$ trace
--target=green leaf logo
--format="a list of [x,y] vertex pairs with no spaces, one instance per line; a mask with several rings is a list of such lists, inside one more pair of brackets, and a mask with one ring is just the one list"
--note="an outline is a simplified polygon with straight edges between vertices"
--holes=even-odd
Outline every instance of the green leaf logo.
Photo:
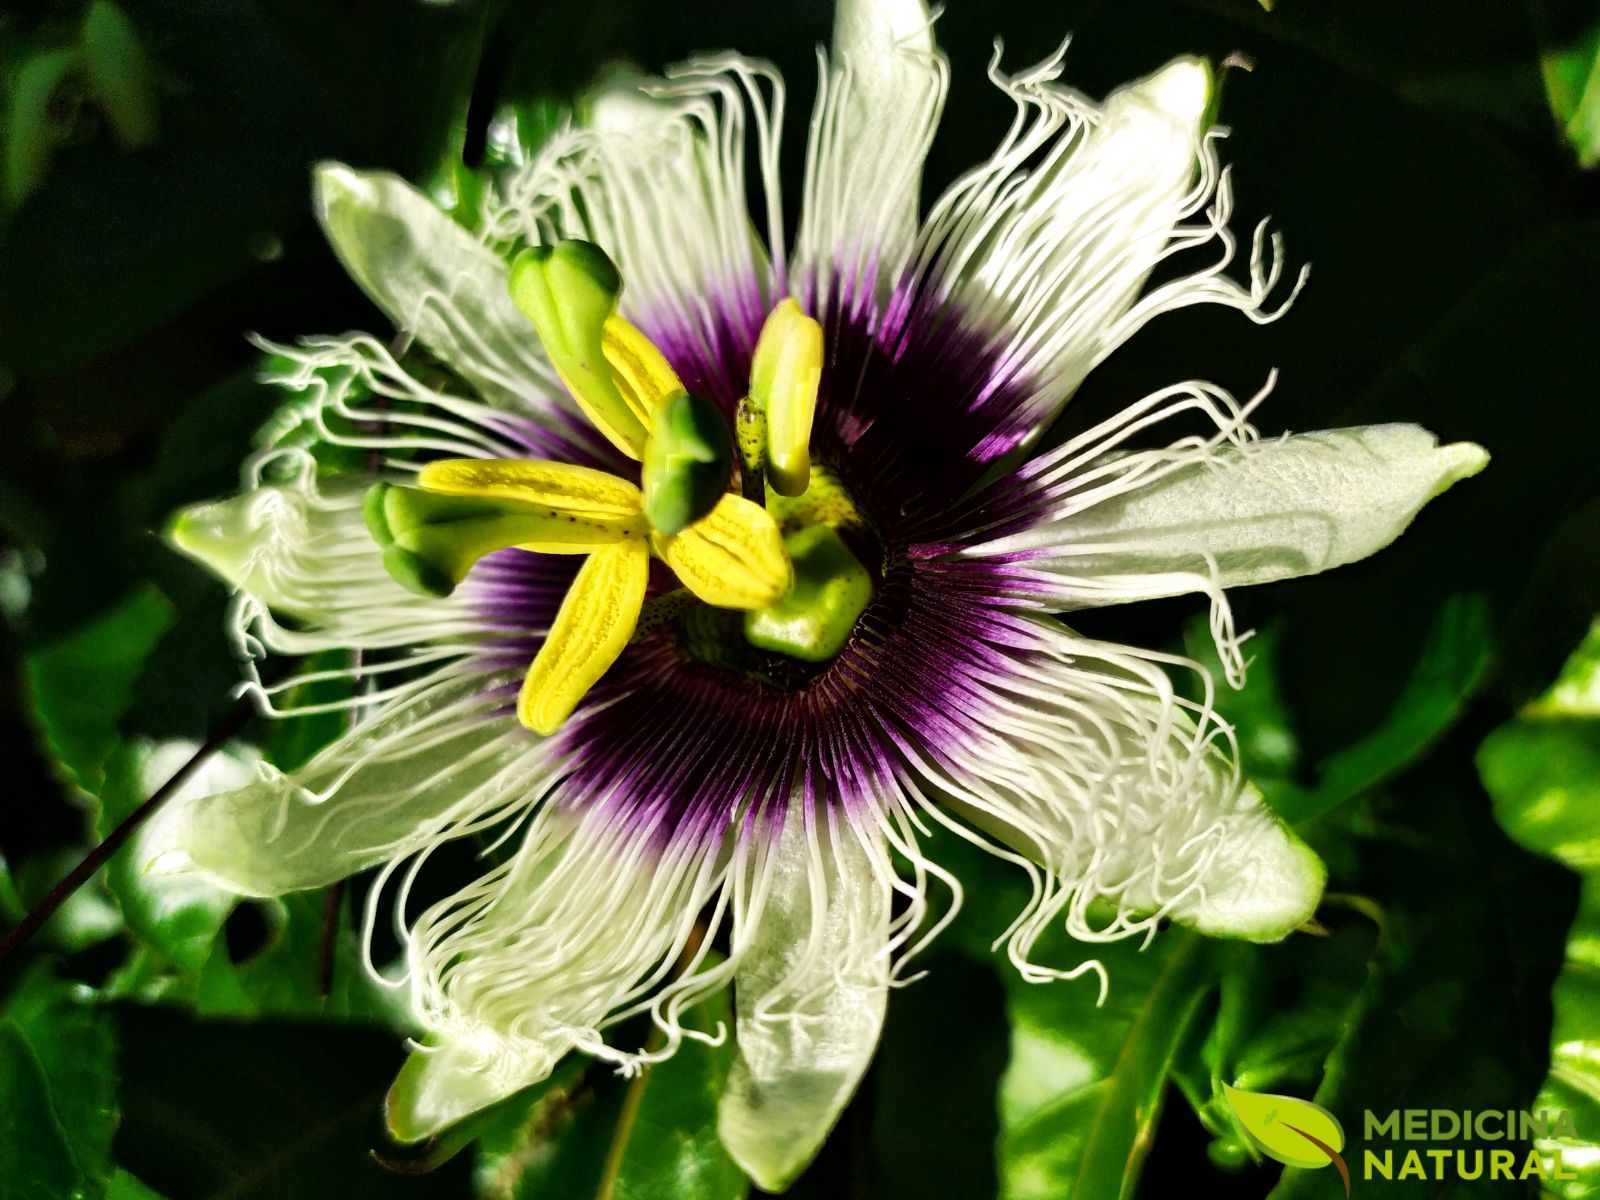
[[1252,1142],[1266,1155],[1289,1166],[1312,1169],[1334,1164],[1344,1181],[1346,1195],[1351,1190],[1348,1168],[1340,1154],[1345,1143],[1342,1127],[1332,1114],[1315,1104],[1289,1096],[1255,1093],[1235,1088],[1223,1083],[1224,1094],[1237,1120]]

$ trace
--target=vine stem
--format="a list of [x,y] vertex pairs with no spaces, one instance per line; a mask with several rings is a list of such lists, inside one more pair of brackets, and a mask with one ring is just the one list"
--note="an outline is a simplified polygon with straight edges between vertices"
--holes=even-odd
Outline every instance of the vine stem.
[[94,876],[128,840],[194,773],[201,765],[247,725],[256,714],[256,708],[250,697],[238,701],[189,759],[182,765],[147,799],[125,818],[23,917],[0,941],[0,964],[31,938],[46,921],[58,911],[62,904]]
[[[651,1068],[646,1064],[631,1081],[625,1095],[603,1169],[596,1200],[614,1200],[619,1179],[628,1147],[650,1077]],[[697,956],[708,931],[703,920],[697,922],[675,966],[673,978],[680,978]],[[658,1050],[665,1040],[660,1027],[653,1028],[646,1043],[647,1052]]]

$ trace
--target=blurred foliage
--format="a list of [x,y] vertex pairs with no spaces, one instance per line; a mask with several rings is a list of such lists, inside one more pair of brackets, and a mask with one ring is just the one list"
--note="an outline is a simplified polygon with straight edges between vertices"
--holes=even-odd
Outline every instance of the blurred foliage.
[[[551,1080],[500,1106],[481,1140],[477,1174],[480,1195],[487,1200],[527,1200],[556,1195],[592,1195],[621,1200],[646,1200],[680,1196],[703,1200],[736,1200],[747,1192],[749,1182],[723,1149],[715,1131],[716,1106],[733,1056],[732,1039],[727,1036],[715,1047],[689,1040],[670,1058],[628,1081],[570,1058]],[[686,1011],[684,1027],[712,1033],[732,1028],[731,998],[725,991]]]
[[1552,687],[1484,741],[1476,758],[1485,786],[1493,798],[1496,818],[1516,842],[1534,852],[1554,859],[1580,875],[1579,910],[1567,934],[1565,961],[1554,984],[1549,1073],[1534,1106],[1571,1112],[1578,1136],[1551,1138],[1547,1144],[1560,1148],[1576,1178],[1547,1185],[1548,1193],[1573,1200],[1594,1195],[1600,1181],[1600,1041],[1600,625],[1596,624],[1561,672]]
[[[1260,411],[1267,430],[1407,419],[1490,448],[1491,469],[1429,508],[1402,542],[1366,564],[1234,597],[1243,624],[1260,627],[1248,686],[1218,698],[1261,790],[1330,863],[1330,890],[1315,930],[1263,948],[1164,931],[1146,948],[1041,942],[1040,960],[1068,968],[1097,955],[1110,980],[1103,1007],[1094,977],[1027,985],[990,945],[1027,899],[1016,874],[963,844],[934,847],[965,883],[967,907],[925,962],[931,977],[896,994],[873,1073],[794,1196],[1006,1196],[1329,1195],[1330,1174],[1261,1163],[1221,1098],[1221,1083],[1312,1098],[1338,1116],[1359,1151],[1362,1109],[1569,1107],[1585,1150],[1598,1141],[1595,863],[1600,802],[1592,640],[1549,688],[1600,605],[1600,174],[1600,22],[1591,3],[1540,0],[1398,5],[1385,0],[1003,0],[950,0],[937,32],[952,61],[951,98],[927,173],[930,192],[989,151],[1011,112],[983,75],[998,34],[1008,70],[1047,56],[1072,31],[1067,78],[1096,95],[1180,52],[1239,57],[1223,103],[1241,225],[1268,211],[1315,276],[1290,317],[1261,331],[1204,309],[1166,316],[1096,370],[1067,413],[1068,433],[1175,379],[1202,375],[1246,394],[1279,364],[1277,396]],[[609,63],[656,69],[695,50],[732,46],[773,59],[791,86],[785,173],[797,180],[825,5],[360,0],[334,7],[308,0],[16,0],[0,12],[0,539],[7,804],[0,806],[0,915],[9,923],[161,782],[225,712],[238,673],[222,631],[226,593],[155,537],[173,506],[230,490],[262,424],[291,425],[243,333],[275,338],[384,325],[322,246],[309,213],[309,169],[324,157],[398,170],[462,215],[515,149],[488,136],[495,114],[535,144]],[[159,822],[129,844],[0,977],[0,1198],[480,1196],[736,1197],[745,1185],[714,1139],[715,1099],[730,1051],[696,1043],[632,1081],[576,1056],[460,1138],[407,1157],[383,1140],[380,1104],[412,1031],[392,992],[366,973],[355,927],[368,883],[259,904],[158,874]],[[1086,633],[1208,653],[1186,600],[1080,615]],[[256,725],[209,769],[298,763],[341,728],[338,716]],[[1462,1184],[1451,1195],[1536,1195],[1532,1187]],[[721,996],[691,1022],[706,1030],[729,1018]],[[1593,1192],[1592,1171],[1563,1196]]]

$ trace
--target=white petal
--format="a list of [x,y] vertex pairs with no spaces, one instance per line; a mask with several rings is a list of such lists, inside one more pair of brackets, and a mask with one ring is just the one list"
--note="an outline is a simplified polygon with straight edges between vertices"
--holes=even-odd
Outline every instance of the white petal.
[[542,1041],[517,1042],[514,1053],[503,1038],[486,1029],[478,1037],[464,1036],[419,1046],[409,1056],[386,1098],[386,1119],[390,1133],[398,1142],[417,1142],[429,1138],[549,1075],[562,1056],[573,1047],[558,1035]]
[[624,284],[619,311],[658,342],[691,388],[715,388],[719,379],[707,379],[749,353],[774,296],[774,269],[753,227],[746,185],[747,124],[754,124],[756,165],[764,196],[762,228],[779,264],[784,259],[774,120],[782,105],[782,87],[770,69],[724,55],[715,61],[685,66],[668,81],[617,80],[592,96],[588,125],[558,133],[529,165],[508,181],[487,219],[497,237],[544,243],[559,237],[581,237],[599,244],[618,265]]
[[[576,1047],[631,1069],[671,1052],[688,1032],[675,1024],[684,999],[722,985],[728,972],[719,964],[706,965],[709,939],[684,962],[703,908],[720,893],[729,868],[720,846],[663,845],[659,830],[614,819],[601,804],[584,798],[582,817],[575,814],[572,800],[552,796],[530,818],[513,858],[424,912],[404,934],[413,1005],[429,1036],[422,1063],[409,1064],[390,1096],[389,1120],[397,1135],[413,1140],[429,1136],[476,1110],[544,1077],[564,1053]],[[658,1054],[630,1053],[606,1045],[601,1029],[617,1020],[649,1010],[669,1038]]]
[[882,839],[876,830],[854,829],[845,818],[829,828],[795,811],[790,813],[777,848],[765,904],[752,910],[753,937],[740,956],[735,982],[738,1054],[719,1108],[719,1134],[732,1155],[763,1190],[780,1192],[807,1166],[857,1087],[877,1044],[885,1010],[888,977],[890,892],[884,881]]
[[[378,549],[363,524],[361,505],[369,480],[335,478],[317,485],[266,485],[222,499],[190,506],[175,515],[169,530],[170,542],[236,589],[247,592],[277,610],[307,619],[326,620],[342,605],[341,594],[353,581],[367,586],[386,578]],[[400,604],[408,593],[392,582],[386,602]]]
[[1267,941],[1280,938],[1309,917],[1320,897],[1324,872],[1313,854],[1262,805],[1258,792],[1238,779],[1225,734],[1205,705],[1187,706],[1175,699],[1170,681],[1155,663],[1132,650],[1077,638],[1041,619],[1039,645],[993,682],[992,711],[977,715],[975,744],[948,752],[945,764],[925,763],[923,769],[957,811],[1044,869],[1035,876],[1036,898],[1010,934],[1012,958],[1029,971],[1027,952],[1041,932],[1064,913],[1069,933],[1086,940],[1126,936],[1166,916],[1211,933]]
[[[260,754],[254,747],[231,743],[209,755],[134,836],[131,858],[138,874],[165,875],[185,865],[179,843],[184,809],[202,797],[247,786],[260,770]],[[149,744],[149,752],[140,769],[140,785],[147,796],[165,783],[200,749],[198,743],[179,739]],[[175,893],[186,886],[201,890],[206,886],[199,881],[171,879],[158,886]]]
[[[1200,881],[1201,886],[1168,910],[1173,919],[1190,925],[1204,933],[1263,941],[1276,940],[1310,918],[1326,882],[1326,868],[1314,851],[1270,812],[1255,786],[1245,783],[1221,834],[1221,844]],[[1143,904],[1154,911],[1154,896]]]
[[936,129],[946,93],[949,67],[933,46],[932,19],[923,0],[841,0],[836,9],[832,52],[813,115],[795,272],[802,279],[814,279],[819,311],[836,289],[863,298],[887,291],[900,277],[917,231],[922,168]]
[[[1212,80],[1203,61],[1185,57],[1096,104],[1059,85],[1060,55],[1015,77],[994,76],[1019,109],[1016,120],[995,156],[957,182],[931,210],[919,253],[923,303],[932,307],[918,322],[952,319],[995,360],[989,390],[1016,397],[1006,425],[1021,435],[1037,431],[1055,415],[1094,365],[1156,313],[1201,301],[1241,308],[1257,321],[1270,318],[1263,307],[1282,270],[1279,257],[1256,245],[1248,287],[1223,276],[1234,251],[1227,184],[1204,137]],[[1167,255],[1214,241],[1222,247],[1221,259],[1139,297],[1154,267]],[[1185,223],[1203,211],[1203,223]]]
[[454,812],[492,806],[500,791],[531,773],[526,764],[540,744],[518,726],[503,695],[492,694],[513,681],[501,678],[463,678],[441,673],[378,712],[290,775],[262,763],[258,779],[247,787],[188,801],[162,826],[167,846],[192,869],[237,893],[264,896],[321,886],[407,852],[436,835],[438,823]]
[[404,180],[387,172],[357,171],[336,162],[320,166],[316,173],[316,211],[327,237],[350,274],[401,331],[411,334],[488,398],[540,410],[566,395],[543,357],[536,334],[509,299],[506,262]]
[[[250,599],[233,614],[243,637],[256,638],[274,650],[295,654],[412,645],[425,640],[459,638],[473,630],[471,615],[462,598],[430,599],[406,591],[390,578],[362,517],[361,504],[370,480],[348,476],[319,480],[309,467],[298,482],[257,487],[226,499],[192,506],[178,513],[167,532],[172,543]],[[278,623],[266,609],[301,619],[294,629]]]
[[1439,446],[1434,435],[1415,425],[1392,424],[1304,434],[1264,442],[1229,445],[1157,479],[1077,512],[1072,502],[1031,539],[1046,555],[1034,563],[1070,578],[1118,577],[1123,583],[1121,599],[1184,591],[1183,574],[1224,587],[1267,582],[1326,570],[1372,555],[1399,536],[1428,501],[1486,466],[1488,454],[1471,442]]

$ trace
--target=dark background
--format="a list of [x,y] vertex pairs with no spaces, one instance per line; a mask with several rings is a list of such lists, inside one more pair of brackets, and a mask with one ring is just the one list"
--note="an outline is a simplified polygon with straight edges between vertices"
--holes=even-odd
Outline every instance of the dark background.
[[[1065,420],[1082,425],[1179,378],[1204,377],[1248,395],[1276,365],[1282,378],[1257,420],[1265,433],[1397,420],[1488,447],[1492,467],[1429,508],[1394,549],[1355,568],[1235,597],[1242,624],[1277,628],[1279,682],[1308,762],[1352,743],[1394,702],[1442,605],[1453,595],[1484,597],[1495,651],[1490,675],[1456,730],[1398,782],[1396,805],[1488,845],[1486,861],[1517,855],[1490,825],[1470,767],[1473,747],[1551,677],[1600,604],[1600,178],[1580,170],[1548,110],[1539,57],[1600,20],[1592,6],[1497,1],[1283,0],[1270,14],[1248,0],[1076,3],[952,0],[936,28],[954,77],[924,199],[990,150],[1011,112],[983,75],[998,36],[1011,71],[1049,55],[1070,31],[1066,79],[1094,97],[1180,53],[1247,56],[1254,70],[1228,73],[1222,107],[1241,234],[1270,213],[1294,264],[1313,264],[1310,286],[1284,321],[1259,329],[1229,312],[1197,310],[1162,318],[1093,374]],[[29,652],[77,629],[152,580],[178,613],[136,686],[123,733],[194,737],[221,716],[237,673],[220,633],[224,591],[164,548],[156,534],[173,506],[228,491],[275,394],[256,382],[248,331],[275,339],[385,325],[335,263],[309,216],[308,169],[323,157],[428,178],[453,156],[480,154],[483,123],[499,103],[564,102],[611,59],[655,69],[696,50],[730,47],[775,60],[790,84],[785,177],[794,198],[818,43],[827,41],[832,12],[826,3],[417,3],[412,0],[126,0],[155,69],[160,136],[142,148],[123,147],[91,104],[64,105],[55,117],[60,144],[39,187],[0,221],[0,829],[0,846],[31,898],[83,835],[83,819],[37,739],[20,663]],[[896,995],[879,1065],[805,1186],[815,1195],[979,1197],[993,1193],[994,1083],[1006,1061],[1004,996],[993,972],[936,951],[933,980]],[[303,1097],[385,1086],[399,1048],[382,1034],[258,1027],[249,1038],[163,1010],[125,1017],[122,1159],[154,1184],[193,1133],[250,1152],[251,1102],[280,1115]],[[1140,1194],[1263,1194],[1277,1170],[1205,1180],[1207,1135],[1182,1103],[1170,1103]],[[1515,889],[1535,981],[1553,974],[1571,888],[1527,866],[1544,891]],[[1531,1096],[1548,1032],[1547,1000],[1536,987],[1504,999],[1521,1022],[1494,1054]],[[79,19],[79,5],[7,1],[0,17],[0,71]],[[1090,629],[1154,645],[1171,643],[1194,606],[1176,602],[1098,617]],[[329,1147],[318,1179],[359,1195],[372,1132],[357,1119],[343,1135],[357,1166]],[[406,1195],[464,1195],[462,1160],[405,1186]],[[1438,893],[1489,885],[1460,863],[1441,870]],[[1483,976],[1521,986],[1491,962]],[[93,952],[72,967],[92,977]]]

